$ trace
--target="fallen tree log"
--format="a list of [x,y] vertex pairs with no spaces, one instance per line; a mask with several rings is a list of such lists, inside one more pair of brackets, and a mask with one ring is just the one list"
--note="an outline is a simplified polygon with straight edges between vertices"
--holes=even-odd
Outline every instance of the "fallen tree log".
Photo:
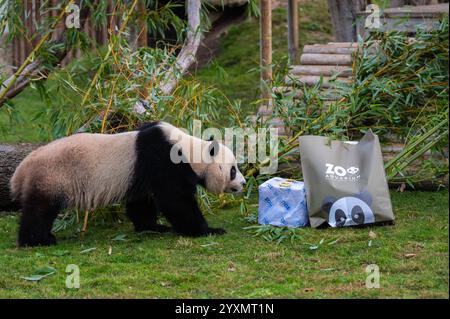
[[32,151],[43,144],[39,144],[22,143],[20,144],[0,144],[0,211],[15,210],[18,208],[11,202],[9,182],[16,168],[25,157]]
[[[31,152],[44,144],[23,143],[18,144],[0,144],[0,215],[2,211],[14,211],[18,210],[18,206],[11,202],[9,182],[16,168],[25,157]],[[422,180],[413,183],[416,190],[430,190],[434,191],[443,187],[448,187],[449,183],[449,176],[446,174],[438,178],[431,180]],[[384,161],[387,162],[404,148],[402,144],[383,144],[382,149]],[[431,157],[431,153],[426,153],[423,157],[412,164],[407,171],[407,175],[415,175],[420,168],[421,160]],[[404,181],[398,178],[395,178],[389,182],[390,188],[398,188],[409,187]],[[448,166],[448,150],[445,155],[435,155],[437,160],[444,161]],[[291,167],[292,163],[279,166],[280,176],[284,176],[282,171],[286,170],[286,165]],[[281,125],[280,121],[274,121],[274,125]],[[294,169],[298,169],[297,165]]]

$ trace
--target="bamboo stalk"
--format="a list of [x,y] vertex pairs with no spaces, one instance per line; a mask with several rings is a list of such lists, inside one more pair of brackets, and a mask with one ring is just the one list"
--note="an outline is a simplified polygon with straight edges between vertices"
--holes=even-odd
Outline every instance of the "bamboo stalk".
[[448,119],[444,119],[429,131],[423,135],[417,140],[410,145],[408,146],[400,153],[387,163],[384,167],[386,171],[389,168],[405,156],[411,153],[413,150],[415,148],[426,140],[439,130],[442,127],[447,124],[448,124]]
[[[89,96],[91,91],[98,79],[105,65],[106,60],[108,59],[112,52],[114,45],[114,43],[112,43],[108,46],[108,50],[106,54],[102,60],[103,60],[97,71],[92,79],[88,88],[83,98],[80,106],[83,107],[85,104]],[[138,0],[134,0],[134,1],[129,11],[128,11],[124,21],[121,26],[120,31],[120,33],[122,33],[128,22],[132,13],[135,9]]]
[[413,155],[406,160],[405,162],[398,166],[396,171],[390,173],[386,178],[390,179],[396,175],[404,169],[409,165],[419,158],[436,144],[444,137],[448,135],[448,130],[444,131],[446,132],[442,132],[439,136],[428,143]]
[[87,229],[89,214],[89,210],[86,210],[85,213],[84,217],[83,226],[81,232],[82,236],[83,236]]
[[271,96],[271,89],[270,89],[272,78],[272,15],[271,0],[260,0],[260,9],[261,13],[260,20],[260,54],[261,76],[261,90],[263,103],[269,103]]
[[110,92],[110,96],[107,107],[106,111],[104,112],[103,121],[102,119],[101,133],[104,133],[106,128],[106,122],[109,116],[109,113],[112,106],[112,104],[114,97],[114,92],[116,85],[117,81],[117,77],[116,80],[113,81]]

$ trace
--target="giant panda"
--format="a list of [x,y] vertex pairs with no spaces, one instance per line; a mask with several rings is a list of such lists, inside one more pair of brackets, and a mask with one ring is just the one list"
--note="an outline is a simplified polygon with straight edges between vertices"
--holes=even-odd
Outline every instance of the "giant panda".
[[[126,213],[137,232],[148,231],[164,232],[170,230],[166,226],[157,224],[157,216],[160,211],[172,226],[174,232],[186,236],[202,236],[212,234],[224,234],[224,229],[209,227],[200,210],[195,198],[196,186],[202,185],[211,192],[241,192],[245,184],[245,179],[238,168],[235,157],[229,148],[215,141],[207,141],[190,135],[166,122],[157,121],[146,124],[134,131],[115,134],[100,134],[82,133],[59,139],[37,149],[28,155],[17,168],[11,179],[11,195],[21,206],[22,212],[18,237],[18,246],[56,245],[56,238],[51,232],[52,225],[59,212],[66,208],[75,208],[81,210],[88,210],[123,201],[125,205]],[[195,150],[201,149],[202,155],[199,160]]]

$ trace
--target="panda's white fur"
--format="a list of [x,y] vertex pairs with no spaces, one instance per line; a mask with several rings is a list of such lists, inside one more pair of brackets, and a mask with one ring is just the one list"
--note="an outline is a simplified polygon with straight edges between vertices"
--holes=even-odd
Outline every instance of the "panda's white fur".
[[[17,168],[11,180],[11,193],[13,198],[21,204],[23,213],[19,235],[19,245],[46,245],[55,243],[54,237],[50,232],[51,224],[59,211],[67,207],[88,210],[125,200],[127,204],[127,213],[137,230],[160,229],[160,225],[156,225],[156,212],[162,210],[173,226],[175,231],[187,235],[202,235],[221,231],[209,228],[201,215],[194,198],[195,184],[202,184],[211,192],[240,192],[246,181],[237,168],[236,160],[231,150],[224,145],[196,138],[165,122],[152,122],[135,131],[111,135],[82,133],[59,139],[37,149],[28,155]],[[181,149],[182,155],[189,160],[187,165],[170,163],[169,153],[175,143]],[[194,162],[194,151],[199,149],[203,152],[209,152],[214,145],[214,154],[209,161]],[[235,178],[230,178],[230,172],[232,168],[236,171]],[[150,211],[151,219],[147,220],[146,211]],[[182,139],[173,140],[174,136]]]
[[217,193],[228,192],[241,192],[243,183],[245,185],[245,179],[241,173],[237,170],[236,178],[231,181],[228,173],[233,165],[237,168],[237,162],[235,156],[229,148],[222,144],[218,145],[215,156],[208,159],[209,152],[211,145],[211,141],[207,141],[190,135],[166,122],[161,122],[161,127],[164,132],[167,139],[172,143],[179,145],[182,151],[183,155],[188,161],[194,172],[199,176],[205,179],[206,187],[209,191]]
[[37,149],[28,155],[17,168],[11,180],[11,189],[13,197],[21,201],[21,197],[29,193],[33,187],[55,194],[62,191],[67,197],[69,207],[73,207],[83,210],[87,210],[107,205],[121,200],[125,195],[132,176],[136,158],[135,142],[137,131],[111,135],[82,133],[59,139]]

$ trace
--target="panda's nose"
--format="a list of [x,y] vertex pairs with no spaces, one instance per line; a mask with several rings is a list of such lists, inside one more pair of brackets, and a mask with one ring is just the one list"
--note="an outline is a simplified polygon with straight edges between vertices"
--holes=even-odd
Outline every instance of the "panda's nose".
[[246,185],[246,181],[245,180],[241,182],[242,187],[244,187]]

